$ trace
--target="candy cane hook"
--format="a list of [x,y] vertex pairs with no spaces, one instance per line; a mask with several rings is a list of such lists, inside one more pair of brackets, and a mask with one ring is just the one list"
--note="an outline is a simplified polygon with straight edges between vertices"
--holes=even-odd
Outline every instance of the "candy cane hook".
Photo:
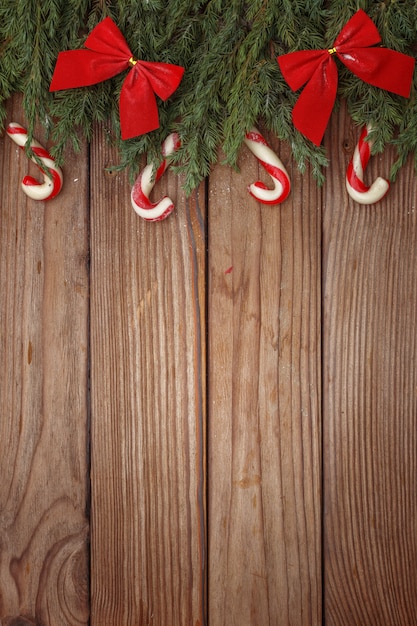
[[[35,162],[43,174],[44,182],[40,183],[34,178],[30,176],[25,176],[21,184],[23,190],[26,195],[35,200],[48,200],[53,198],[60,192],[63,182],[63,177],[61,169],[57,167],[54,160],[45,148],[42,147],[36,140],[32,140],[29,145],[33,153],[39,158],[44,166],[40,166],[35,157],[30,157],[33,162]],[[28,143],[28,134],[25,128],[18,124],[11,121],[6,130],[8,136],[23,150]],[[48,176],[47,171],[51,175],[52,179]]]
[[349,195],[357,202],[365,205],[374,204],[383,198],[389,190],[390,182],[378,176],[369,188],[364,183],[364,171],[370,159],[373,142],[365,140],[371,130],[371,126],[369,123],[362,131],[358,143],[355,148],[353,156],[348,166],[346,174],[346,187]]
[[152,164],[147,165],[137,178],[132,188],[131,195],[131,202],[134,209],[138,215],[147,221],[160,221],[168,217],[174,209],[174,204],[170,198],[166,196],[157,203],[152,203],[149,197],[152,190],[155,184],[162,176],[168,167],[169,163],[167,157],[175,152],[180,147],[181,143],[178,133],[171,133],[165,140],[162,145],[162,153],[165,158],[157,170],[153,179],[154,167]]
[[272,205],[281,203],[288,197],[291,187],[290,178],[282,162],[269,146],[260,132],[256,128],[252,128],[246,135],[244,141],[247,146],[258,159],[264,168],[272,178],[275,187],[271,190],[262,182],[258,181],[250,185],[248,188],[249,193],[257,200],[262,203]]

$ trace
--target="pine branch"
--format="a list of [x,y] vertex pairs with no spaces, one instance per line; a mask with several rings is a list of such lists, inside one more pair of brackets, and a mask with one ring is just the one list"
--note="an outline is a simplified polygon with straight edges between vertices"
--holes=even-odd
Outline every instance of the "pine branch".
[[[113,167],[129,170],[131,177],[136,174],[144,155],[153,163],[161,159],[161,143],[173,130],[180,134],[182,145],[173,157],[175,170],[184,173],[186,191],[190,192],[212,169],[222,147],[228,164],[235,167],[245,133],[257,123],[288,143],[302,172],[309,163],[316,180],[323,182],[326,154],[302,136],[293,126],[291,112],[299,94],[294,94],[283,79],[277,63],[277,55],[301,49],[322,49],[331,46],[341,29],[360,7],[366,11],[378,27],[383,45],[415,56],[417,49],[417,4],[408,0],[275,0],[195,0],[42,0],[3,0],[0,4],[0,125],[5,121],[5,101],[14,91],[23,93],[29,135],[40,121],[55,142],[54,153],[61,165],[66,144],[79,148],[80,136],[90,142],[96,122],[106,122],[110,138],[118,146],[119,160]],[[98,85],[50,94],[49,86],[58,53],[63,50],[80,48],[93,27],[106,16],[112,17],[121,30],[134,56],[151,61],[160,61],[184,66],[186,70],[179,88],[167,102],[158,101],[160,128],[147,135],[121,141],[118,101],[122,84],[127,72]],[[346,100],[349,112],[357,125],[373,122],[373,151],[382,151],[387,144],[395,144],[399,155],[391,173],[394,177],[409,154],[417,151],[417,120],[416,83],[410,100],[366,85],[339,63],[339,85],[337,101]]]

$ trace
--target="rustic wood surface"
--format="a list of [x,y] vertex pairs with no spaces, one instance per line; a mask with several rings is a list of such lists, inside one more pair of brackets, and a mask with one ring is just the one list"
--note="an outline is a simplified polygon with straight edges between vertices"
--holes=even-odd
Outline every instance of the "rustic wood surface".
[[[261,206],[246,193],[247,184],[262,178],[268,184],[268,177],[247,148],[241,148],[240,175],[218,165],[210,179],[209,208],[209,282],[208,317],[209,339],[209,460],[208,464],[209,506],[209,623],[214,626],[283,624],[316,625],[321,623],[320,423],[320,203],[317,189],[292,170],[292,198],[281,207]],[[271,145],[280,152],[285,163],[290,163],[290,155],[271,139]]]
[[[417,180],[409,163],[384,200],[375,206],[362,207],[348,200],[337,172],[344,171],[358,134],[342,111],[327,135],[327,147],[332,150],[333,160],[324,198],[323,275],[323,387],[325,554],[324,559],[326,626],[351,626],[401,626],[417,624],[417,502],[415,497],[417,486],[417,403],[417,337],[417,217],[416,212]],[[374,156],[369,168],[369,181],[388,174],[393,155],[388,153],[382,158]]]
[[[18,187],[25,173],[38,171],[6,136],[0,136],[0,358],[4,368],[0,383],[0,625],[185,626],[411,626],[417,623],[416,399],[417,233],[415,206],[417,179],[409,163],[385,200],[373,207],[362,207],[349,200],[344,189],[344,173],[358,135],[343,109],[333,116],[325,140],[331,163],[326,184],[319,190],[308,173],[302,178],[291,160],[288,147],[268,137],[291,173],[292,196],[281,207],[262,207],[247,195],[246,186],[257,179],[269,180],[247,147],[241,147],[240,174],[218,164],[205,185],[186,200],[179,177],[168,171],[154,189],[155,199],[167,193],[176,201],[176,212],[161,224],[146,224],[131,210],[128,174],[113,171],[118,156],[106,141],[107,128],[97,128],[90,149],[66,158],[64,191],[47,204],[29,200]],[[393,153],[372,159],[368,179],[388,173]],[[9,104],[8,121],[23,121],[19,98]]]
[[[7,136],[0,137],[0,294],[0,362],[3,368],[0,383],[0,477],[0,624],[21,624],[24,617],[32,624],[87,624],[89,610],[88,577],[88,521],[86,517],[88,472],[87,435],[88,296],[89,292],[88,263],[87,191],[86,150],[79,158],[68,153],[67,168],[75,182],[68,181],[60,196],[46,204],[29,199],[20,188],[20,182],[27,172],[37,176],[39,171]],[[20,100],[16,98],[8,107],[8,122],[23,120]]]
[[116,153],[105,147],[104,129],[95,136],[92,147],[91,218],[92,463],[92,625],[110,624],[203,625],[206,601],[205,502],[205,428],[206,386],[205,363],[205,224],[203,188],[186,201],[177,176],[168,172],[154,189],[154,198],[162,197],[168,190],[176,204],[176,212],[169,219],[157,224],[146,223],[135,214],[130,204],[130,187],[126,173],[113,173],[107,169],[117,158]]

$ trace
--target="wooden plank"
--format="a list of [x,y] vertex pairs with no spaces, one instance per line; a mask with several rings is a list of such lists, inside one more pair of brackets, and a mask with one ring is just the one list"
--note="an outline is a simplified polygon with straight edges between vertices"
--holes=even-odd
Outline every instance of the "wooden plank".
[[95,136],[92,146],[92,269],[91,300],[92,393],[92,625],[190,624],[203,626],[205,611],[205,290],[204,194],[196,194],[186,202],[178,176],[168,171],[155,188],[155,198],[169,193],[176,203],[175,213],[161,223],[147,223],[137,216],[130,204],[130,187],[127,174],[110,174],[104,168],[117,161],[117,155],[107,145],[102,128]]
[[[20,188],[20,181],[29,172],[36,176],[39,171],[4,134],[0,139],[0,294],[0,361],[2,365],[0,384],[0,440],[3,444],[0,459],[0,623],[5,624],[35,623],[47,625],[88,623],[88,566],[86,502],[87,498],[87,390],[89,282],[88,277],[88,245],[86,152],[76,156],[68,153],[65,169],[67,179],[59,196],[46,203],[29,200]],[[24,119],[19,99],[15,98],[7,108],[7,120],[20,122]]]
[[[416,398],[417,382],[416,339],[417,317],[417,227],[415,203],[417,184],[410,162],[384,200],[378,205],[363,207],[348,199],[344,189],[344,173],[358,135],[343,110],[333,120],[327,139],[332,158],[325,198],[324,221],[324,380],[323,403],[324,435],[325,551],[325,612],[327,625],[408,626],[417,622],[417,540],[417,455],[416,443],[417,423]],[[369,169],[369,182],[378,175],[388,175],[393,155],[388,153],[384,158],[374,158]]]
[[[218,165],[210,178],[209,209],[209,295],[208,304],[209,336],[209,503],[208,507],[209,551],[209,613],[211,626],[292,624],[313,626],[321,623],[320,386],[320,195],[308,176],[304,180],[290,163],[293,190],[289,199],[279,207],[260,206],[246,192],[247,185],[263,176],[254,157],[242,146],[240,175]],[[286,164],[291,162],[288,150],[271,137],[271,143]]]

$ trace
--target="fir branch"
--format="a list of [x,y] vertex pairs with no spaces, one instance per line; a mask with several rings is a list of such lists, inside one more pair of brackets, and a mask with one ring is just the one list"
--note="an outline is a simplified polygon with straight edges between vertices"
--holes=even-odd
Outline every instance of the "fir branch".
[[[379,29],[383,45],[415,56],[417,44],[417,5],[409,0],[303,0],[231,0],[227,3],[221,0],[45,0],[3,0],[0,4],[0,124],[4,124],[6,99],[14,92],[22,92],[29,134],[39,121],[49,131],[53,127],[54,153],[61,164],[67,143],[78,149],[82,136],[90,142],[95,122],[106,121],[110,138],[116,142],[119,153],[117,168],[128,168],[132,177],[136,172],[145,153],[153,163],[161,159],[160,146],[168,133],[178,131],[183,144],[173,157],[176,170],[185,173],[185,186],[188,193],[207,175],[218,158],[219,148],[223,146],[227,163],[235,167],[244,136],[251,126],[259,124],[289,143],[301,171],[309,162],[314,176],[321,182],[326,161],[325,153],[303,137],[292,125],[291,112],[298,95],[293,93],[283,79],[276,60],[277,55],[300,49],[320,49],[329,47],[348,20],[360,7],[368,13]],[[126,72],[100,85],[50,94],[49,86],[58,53],[63,50],[80,48],[93,27],[106,16],[112,17],[123,33],[133,54],[139,58],[183,65],[186,71],[179,88],[167,102],[158,102],[160,128],[146,135],[126,141],[121,141],[118,102],[121,87]],[[373,122],[374,151],[381,151],[389,142],[397,146],[399,156],[393,168],[394,176],[410,152],[417,153],[417,120],[416,83],[411,99],[406,99],[366,85],[339,63],[339,86],[337,102],[344,98],[354,122],[360,125]]]

